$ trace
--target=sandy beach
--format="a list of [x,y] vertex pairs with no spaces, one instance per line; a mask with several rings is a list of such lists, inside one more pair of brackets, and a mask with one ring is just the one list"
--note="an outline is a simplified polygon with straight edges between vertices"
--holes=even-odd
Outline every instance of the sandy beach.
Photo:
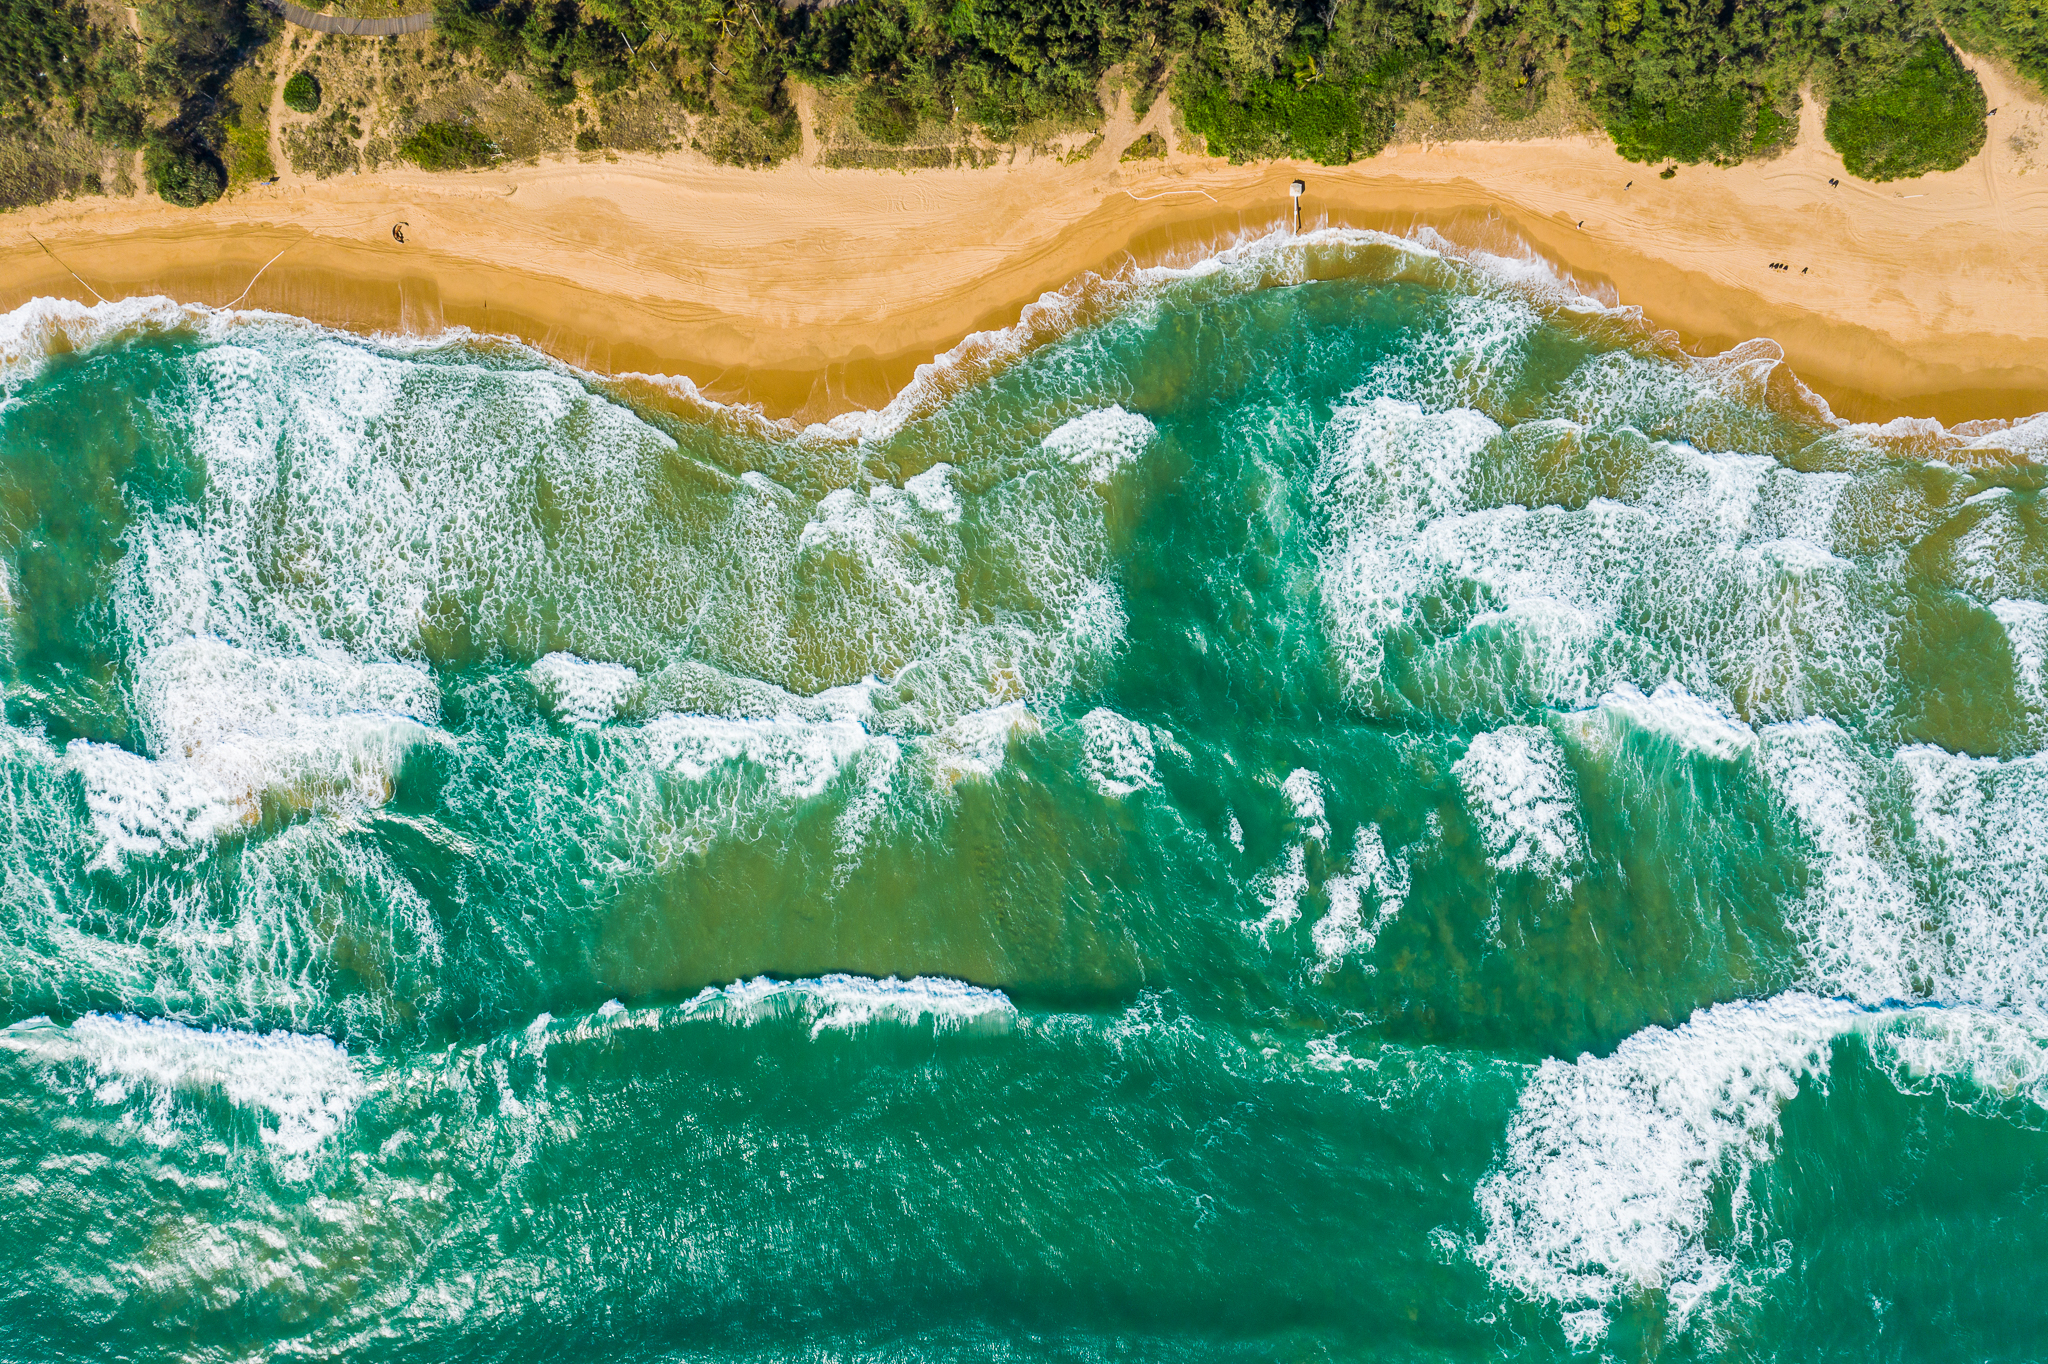
[[2048,111],[1978,62],[1993,114],[1986,150],[1959,171],[1886,186],[1854,181],[1824,141],[1819,107],[1807,102],[1798,147],[1777,160],[1727,169],[1683,167],[1673,180],[1621,159],[1601,136],[1399,147],[1344,169],[1282,163],[1238,167],[1178,152],[1164,162],[1119,162],[1116,152],[1169,115],[1163,100],[1141,124],[1119,112],[1095,156],[1074,166],[1043,155],[984,170],[832,171],[799,161],[768,172],[719,168],[692,156],[595,158],[456,175],[395,172],[264,185],[195,212],[146,198],[64,201],[0,218],[0,309],[52,294],[82,300],[163,293],[183,301],[274,309],[357,330],[429,333],[454,325],[519,337],[592,371],[686,375],[712,396],[760,402],[770,414],[815,418],[884,401],[924,362],[973,331],[1012,324],[1025,304],[1087,272],[1186,257],[1289,222],[1288,181],[1307,180],[1303,223],[1409,231],[1427,224],[1457,242],[1528,250],[1599,297],[1634,305],[1700,355],[1763,336],[1780,343],[1798,376],[1851,419],[2015,417],[2048,408],[2048,150],[2037,168],[2031,146],[2048,133]]

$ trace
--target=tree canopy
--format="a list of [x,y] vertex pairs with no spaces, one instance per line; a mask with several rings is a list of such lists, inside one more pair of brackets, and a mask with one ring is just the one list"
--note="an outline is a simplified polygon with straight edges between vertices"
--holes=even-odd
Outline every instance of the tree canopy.
[[[788,10],[774,0],[433,0],[442,37],[559,106],[635,86],[664,95],[698,116],[695,144],[722,162],[768,165],[798,150],[797,84],[840,97],[860,132],[885,148],[976,133],[998,144],[1098,122],[1104,76],[1115,68],[1140,110],[1169,89],[1186,129],[1232,161],[1289,156],[1338,165],[1377,153],[1416,100],[1448,116],[1479,103],[1497,119],[1525,118],[1561,89],[1576,98],[1628,158],[1644,163],[1730,164],[1782,151],[1797,133],[1803,90],[1826,106],[1825,132],[1853,174],[1881,181],[1960,166],[1985,144],[1984,93],[1951,41],[2007,59],[2034,81],[2048,80],[2048,0],[868,0]],[[149,179],[174,202],[203,202],[221,189],[228,78],[277,28],[262,0],[138,0],[138,32],[97,22],[73,0],[0,0],[0,129],[69,120],[103,146],[145,149]],[[403,154],[427,167],[485,164],[497,151],[458,121],[420,130]],[[311,75],[285,87],[287,106],[308,113],[322,102]]]

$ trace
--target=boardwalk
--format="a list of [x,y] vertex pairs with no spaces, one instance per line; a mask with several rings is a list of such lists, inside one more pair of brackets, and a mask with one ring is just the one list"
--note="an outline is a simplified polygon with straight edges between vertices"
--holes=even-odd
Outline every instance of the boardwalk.
[[274,5],[289,23],[313,30],[344,35],[379,37],[425,31],[435,24],[435,15],[430,12],[385,18],[371,19],[325,15],[312,12],[286,0],[276,0]]

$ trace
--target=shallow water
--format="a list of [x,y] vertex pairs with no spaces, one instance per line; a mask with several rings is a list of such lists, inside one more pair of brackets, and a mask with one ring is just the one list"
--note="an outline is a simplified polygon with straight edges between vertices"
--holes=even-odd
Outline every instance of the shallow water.
[[926,375],[889,409],[798,432],[676,392],[658,404],[496,342],[375,343],[275,317],[37,304],[0,322],[0,669],[0,1356],[10,1359],[2031,1359],[2048,1347],[2048,539],[2038,501],[2048,428],[1837,423],[1758,347],[1704,363],[1531,272],[1359,233],[1326,233],[1082,288]]

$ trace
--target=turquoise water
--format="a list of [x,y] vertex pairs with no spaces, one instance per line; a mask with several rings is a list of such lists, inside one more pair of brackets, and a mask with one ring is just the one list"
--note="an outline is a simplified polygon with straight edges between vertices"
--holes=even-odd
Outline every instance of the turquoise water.
[[2048,542],[2038,497],[2048,426],[1837,423],[1759,345],[1706,363],[1527,269],[1357,233],[1327,233],[1077,288],[927,373],[891,408],[800,431],[638,380],[610,387],[502,342],[373,343],[282,318],[135,305],[34,305],[0,321],[0,670],[0,1356],[8,1360],[945,1360],[2042,1359],[2048,1349]]

